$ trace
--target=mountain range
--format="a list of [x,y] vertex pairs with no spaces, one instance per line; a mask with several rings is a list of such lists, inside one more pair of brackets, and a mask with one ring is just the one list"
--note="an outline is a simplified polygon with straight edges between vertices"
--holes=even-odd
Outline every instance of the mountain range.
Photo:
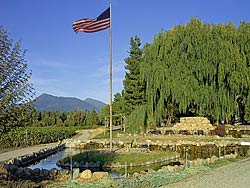
[[70,112],[79,109],[85,111],[85,110],[89,110],[90,111],[94,109],[95,110],[98,112],[100,111],[102,107],[106,105],[106,104],[100,101],[94,99],[88,98],[84,100],[78,99],[79,98],[67,97],[59,97],[48,94],[42,94],[33,101],[34,106],[36,110],[41,111],[56,111],[58,110],[64,112]]

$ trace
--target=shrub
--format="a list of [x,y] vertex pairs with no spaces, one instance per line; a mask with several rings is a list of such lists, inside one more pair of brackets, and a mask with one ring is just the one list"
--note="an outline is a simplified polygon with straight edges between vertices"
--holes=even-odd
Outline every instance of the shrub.
[[221,137],[223,137],[227,135],[225,128],[225,126],[223,125],[219,125],[214,129],[216,130],[211,131],[211,135],[217,135]]

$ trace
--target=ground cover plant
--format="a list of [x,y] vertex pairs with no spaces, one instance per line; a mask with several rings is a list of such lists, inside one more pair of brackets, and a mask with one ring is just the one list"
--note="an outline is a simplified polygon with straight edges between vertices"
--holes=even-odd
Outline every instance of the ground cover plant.
[[57,185],[56,187],[61,188],[103,188],[113,187],[120,188],[126,187],[133,188],[154,188],[163,186],[164,187],[177,182],[183,181],[188,178],[213,169],[216,168],[244,159],[241,157],[237,159],[221,159],[217,161],[213,164],[206,166],[193,167],[185,168],[182,171],[178,172],[158,171],[150,173],[148,173],[145,175],[141,175],[137,177],[136,178],[131,176],[127,178],[118,179],[106,178],[101,179],[95,182],[88,183],[70,182],[62,183],[61,185]]

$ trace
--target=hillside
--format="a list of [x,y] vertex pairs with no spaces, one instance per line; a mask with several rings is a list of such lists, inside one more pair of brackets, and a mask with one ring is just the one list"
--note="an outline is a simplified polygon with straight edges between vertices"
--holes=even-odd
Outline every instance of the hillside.
[[54,111],[59,110],[64,112],[68,112],[73,111],[78,109],[85,110],[90,110],[88,111],[95,109],[98,113],[102,107],[106,105],[106,104],[100,101],[94,99],[88,98],[84,100],[81,100],[77,98],[69,97],[59,97],[47,94],[42,94],[33,101],[33,103],[35,107],[36,110],[41,111],[45,110],[46,111]]

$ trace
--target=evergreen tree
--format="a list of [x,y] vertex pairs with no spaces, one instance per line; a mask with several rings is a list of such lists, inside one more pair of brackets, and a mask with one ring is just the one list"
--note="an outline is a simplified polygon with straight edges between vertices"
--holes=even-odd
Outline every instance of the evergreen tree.
[[116,93],[114,96],[113,109],[113,114],[119,114],[124,113],[124,99],[123,97],[120,93]]
[[32,72],[28,72],[28,68],[24,58],[25,54],[25,50],[22,50],[20,42],[13,44],[13,40],[9,39],[8,32],[2,27],[0,27],[0,132],[5,132],[14,127],[19,126],[25,126],[30,118],[30,114],[32,107],[30,103],[34,93],[30,83],[28,82]]
[[86,125],[89,126],[94,126],[98,124],[98,115],[96,111],[94,110],[93,110],[87,114],[86,121]]
[[129,57],[125,59],[126,66],[125,67],[126,71],[125,80],[123,81],[124,87],[124,94],[125,110],[128,114],[129,113],[137,106],[141,105],[145,103],[145,83],[141,80],[140,73],[140,67],[142,63],[143,59],[143,50],[139,48],[141,45],[140,38],[136,36],[133,38],[131,38],[130,42],[131,48],[130,46]]

